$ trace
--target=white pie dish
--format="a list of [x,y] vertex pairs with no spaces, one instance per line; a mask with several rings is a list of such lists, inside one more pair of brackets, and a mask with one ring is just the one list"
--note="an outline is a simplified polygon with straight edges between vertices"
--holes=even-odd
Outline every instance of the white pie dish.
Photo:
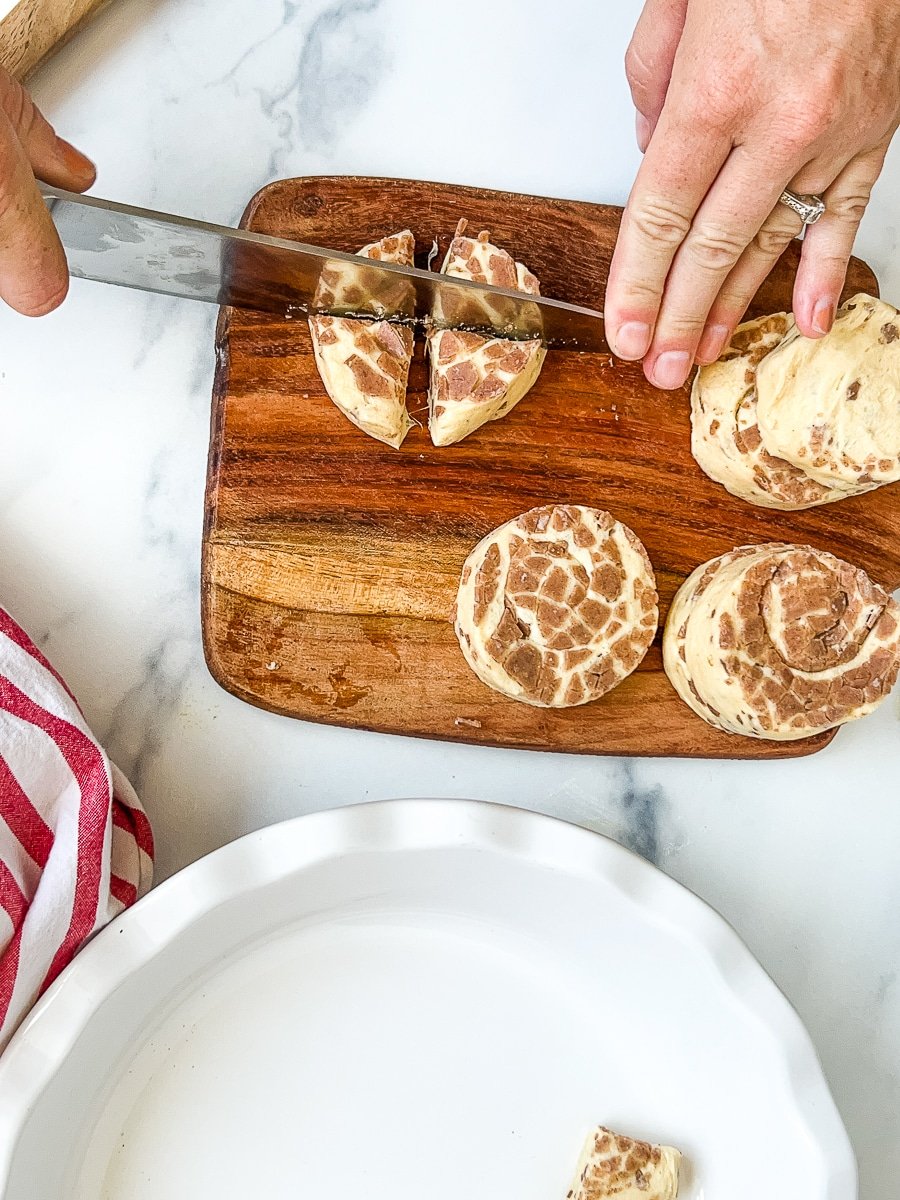
[[687,1200],[857,1200],[853,1154],[807,1035],[796,1015],[731,929],[700,900],[636,856],[596,834],[535,814],[469,802],[421,800],[364,805],[303,818],[253,834],[193,865],[166,883],[94,940],[45,997],[0,1060],[0,1181],[3,1200],[125,1200],[321,1196],[342,1200],[563,1200],[585,1134],[596,1123],[680,1147],[689,1163],[681,1196]]

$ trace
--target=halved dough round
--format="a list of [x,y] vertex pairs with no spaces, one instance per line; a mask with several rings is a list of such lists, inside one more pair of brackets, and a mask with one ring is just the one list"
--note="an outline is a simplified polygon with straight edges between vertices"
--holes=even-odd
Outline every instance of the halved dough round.
[[634,671],[651,645],[658,623],[658,600],[653,571],[645,549],[634,533],[606,512],[586,507],[551,505],[531,510],[494,531],[474,549],[463,569],[456,605],[455,629],[467,662],[485,684],[508,697],[539,707],[577,706],[598,699]]
[[638,1141],[600,1127],[591,1134],[586,1143],[567,1200],[677,1200],[682,1156],[677,1149]]
[[774,543],[739,548],[698,568],[677,593],[668,618],[663,643],[665,669],[678,694],[703,720],[724,731],[771,740],[798,740],[869,714],[888,696],[900,671],[900,606],[864,572],[827,553],[803,546]]
[[840,309],[832,331],[820,341],[805,339],[795,330],[759,365],[757,414],[763,441],[768,450],[798,467],[826,487],[854,487],[884,484],[900,480],[900,315],[895,307],[880,300],[860,293]]
[[[414,346],[413,329],[384,321],[370,321],[318,315],[310,318],[309,323],[318,370],[328,395],[348,419],[370,436],[398,449],[412,425],[406,406],[407,383]],[[351,264],[342,263],[324,272],[317,294],[317,301],[324,307],[345,309],[359,303],[363,293]],[[414,265],[415,240],[412,233],[407,230],[365,247],[359,252],[359,256],[406,266]],[[406,281],[400,280],[397,288],[406,287]],[[400,308],[400,296],[394,298]]]
[[[447,446],[459,442],[486,423],[505,417],[536,383],[548,352],[541,342],[490,338],[456,329],[442,329],[428,335],[431,372],[429,393],[430,433],[435,446]],[[465,237],[466,222],[461,220],[441,272],[447,275],[538,296],[539,280],[521,263],[516,262],[509,253],[490,243],[487,231],[475,238]],[[460,311],[436,313],[439,318],[453,317],[455,324],[475,323],[497,314]]]
[[794,511],[832,502],[872,489],[872,484],[847,485],[827,487],[790,462],[769,453],[760,432],[757,415],[757,373],[759,366],[796,327],[790,314],[780,313],[741,324],[720,361],[698,370],[692,390],[692,450],[696,461],[707,475],[737,497],[763,507]]

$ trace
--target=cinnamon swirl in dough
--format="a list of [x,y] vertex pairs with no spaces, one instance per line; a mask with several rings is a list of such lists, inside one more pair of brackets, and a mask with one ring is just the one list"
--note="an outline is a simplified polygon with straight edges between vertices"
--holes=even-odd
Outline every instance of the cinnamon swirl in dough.
[[888,696],[900,671],[900,606],[864,572],[824,552],[806,546],[767,544],[739,548],[698,568],[677,593],[663,636],[666,674],[683,700],[708,723],[725,731],[772,740],[798,740],[869,714]]
[[472,551],[463,570],[456,605],[455,629],[467,662],[483,683],[509,697],[537,707],[569,707],[598,699],[634,671],[650,647],[658,625],[658,600],[652,568],[644,547],[633,532],[602,511],[584,507],[553,505],[532,510],[491,533]]
[[682,1153],[675,1149],[633,1140],[601,1127],[591,1134],[586,1143],[573,1184],[567,1195],[567,1200],[677,1200]]

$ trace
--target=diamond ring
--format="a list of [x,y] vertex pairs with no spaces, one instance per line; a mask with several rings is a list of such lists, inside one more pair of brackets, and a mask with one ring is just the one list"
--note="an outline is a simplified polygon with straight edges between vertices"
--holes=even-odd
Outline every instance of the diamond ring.
[[788,206],[802,219],[804,226],[810,226],[819,221],[826,211],[825,201],[818,195],[799,195],[789,190],[785,190],[779,201]]

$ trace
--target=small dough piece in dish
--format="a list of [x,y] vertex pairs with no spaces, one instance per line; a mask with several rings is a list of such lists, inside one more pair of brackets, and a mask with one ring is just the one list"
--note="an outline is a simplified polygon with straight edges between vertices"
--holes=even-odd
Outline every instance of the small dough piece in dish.
[[637,669],[653,640],[658,624],[658,601],[654,575],[647,553],[636,535],[606,512],[579,506],[550,505],[529,511],[492,532],[473,550],[463,569],[456,605],[455,628],[465,659],[483,683],[506,696],[537,707],[571,707],[599,699]]
[[872,489],[872,483],[825,486],[791,463],[769,453],[762,439],[757,416],[757,373],[759,365],[795,330],[795,322],[789,314],[780,313],[741,324],[723,356],[715,363],[699,369],[692,390],[692,450],[695,459],[705,473],[732,494],[758,506],[794,511],[834,502]]
[[852,487],[886,484],[900,480],[900,316],[896,307],[861,293],[842,306],[830,334],[819,340],[805,339],[795,330],[759,365],[757,415],[763,441],[770,453],[787,460],[827,487]]
[[666,673],[681,698],[709,724],[724,731],[771,740],[791,741],[806,738],[869,714],[888,696],[900,672],[900,605],[861,570],[825,552],[802,546],[773,543],[739,548],[698,568],[677,593],[666,624],[663,648]]
[[[484,337],[464,330],[442,329],[429,334],[428,341],[431,369],[429,400],[431,440],[438,447],[457,443],[488,422],[498,420],[510,412],[536,383],[547,354],[540,341],[521,341]],[[462,220],[441,271],[443,274],[539,296],[539,280],[505,251],[490,243],[488,232],[482,232],[477,239],[464,236],[467,222]],[[453,311],[454,324],[465,324],[465,313]],[[450,314],[438,314],[446,319]]]
[[682,1154],[676,1149],[634,1140],[600,1127],[587,1139],[572,1187],[567,1195],[567,1200],[677,1200]]
[[[368,321],[319,315],[311,317],[309,322],[317,366],[327,393],[335,404],[353,423],[370,436],[395,448],[399,448],[412,425],[406,406],[407,383],[414,345],[413,329],[383,321]],[[353,306],[356,293],[362,294],[350,270],[324,272],[316,300],[325,307],[345,308]],[[363,248],[359,253],[361,257],[407,266],[414,266],[415,241],[412,233],[407,230]]]

